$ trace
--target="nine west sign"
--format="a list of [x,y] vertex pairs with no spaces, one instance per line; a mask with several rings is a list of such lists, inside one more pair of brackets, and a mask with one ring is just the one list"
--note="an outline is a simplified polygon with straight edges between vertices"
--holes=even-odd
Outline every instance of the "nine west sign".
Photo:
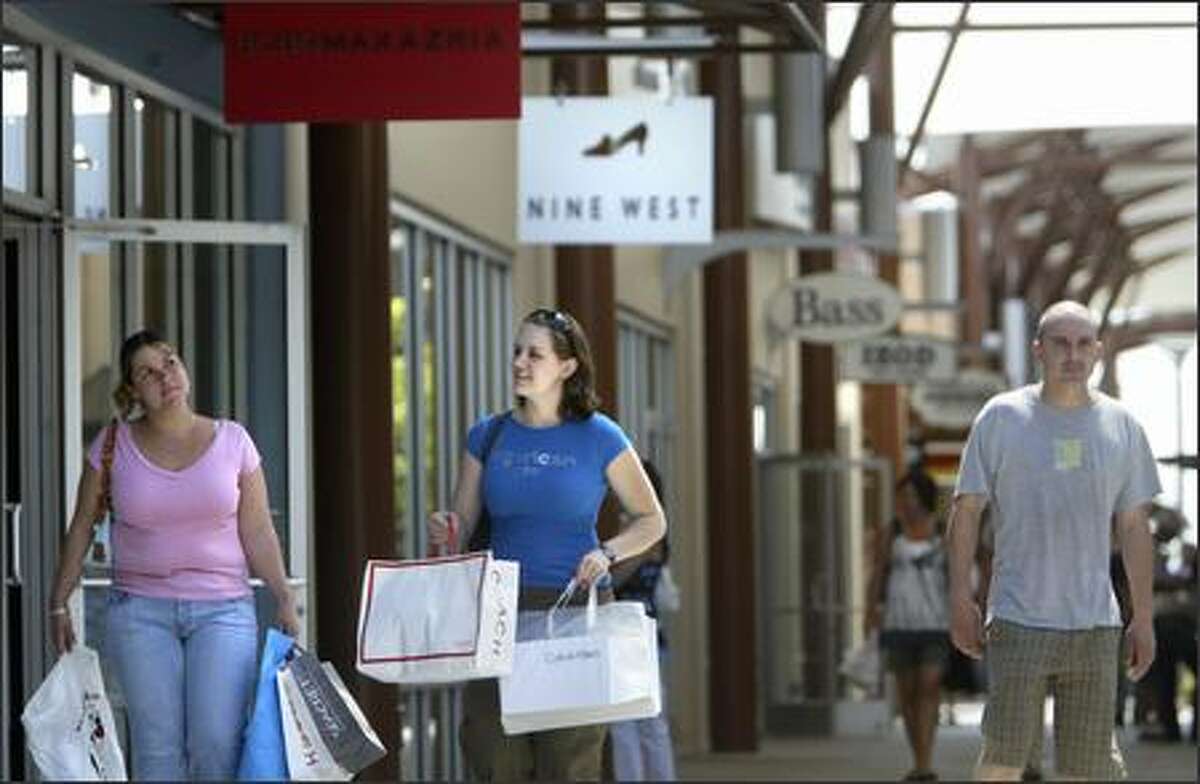
[[711,97],[676,98],[671,101],[582,97],[578,98],[524,98],[519,131],[518,238],[523,243],[610,244],[708,243],[712,241],[713,114]]
[[809,275],[795,279],[773,294],[768,303],[768,323],[776,334],[815,343],[833,343],[867,338],[891,329],[899,319],[902,308],[901,296],[894,288],[879,279],[852,273],[837,272]]

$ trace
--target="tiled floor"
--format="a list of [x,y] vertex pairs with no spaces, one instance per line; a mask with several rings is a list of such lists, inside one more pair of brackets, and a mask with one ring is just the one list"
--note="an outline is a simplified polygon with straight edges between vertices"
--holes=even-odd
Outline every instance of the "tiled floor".
[[[882,734],[824,739],[768,739],[755,754],[713,754],[686,756],[678,760],[681,780],[765,781],[892,781],[900,779],[910,767],[911,759],[900,726]],[[1137,741],[1136,730],[1119,731],[1118,739],[1125,756],[1131,781],[1197,781],[1197,747],[1189,744],[1154,744]],[[940,726],[935,751],[935,767],[943,780],[969,780],[979,747],[979,704],[962,704],[955,708],[955,726]],[[1045,747],[1049,756],[1053,745],[1047,734]],[[1048,775],[1052,770],[1052,761],[1048,759],[1044,767]]]

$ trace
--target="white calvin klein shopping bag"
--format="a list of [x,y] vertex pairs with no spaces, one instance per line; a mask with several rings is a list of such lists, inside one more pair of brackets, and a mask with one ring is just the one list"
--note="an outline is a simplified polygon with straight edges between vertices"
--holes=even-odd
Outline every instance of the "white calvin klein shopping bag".
[[[618,601],[597,607],[593,585],[586,610],[560,608],[562,601],[547,613],[522,613],[520,634],[515,649],[512,673],[499,679],[502,725],[507,735],[655,716],[661,711],[661,701],[656,622],[646,615],[642,603]],[[563,596],[569,598],[575,587],[572,582]]]

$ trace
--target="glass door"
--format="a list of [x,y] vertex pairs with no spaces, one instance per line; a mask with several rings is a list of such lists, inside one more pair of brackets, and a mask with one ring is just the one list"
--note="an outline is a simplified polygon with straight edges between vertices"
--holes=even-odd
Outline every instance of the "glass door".
[[[235,419],[247,428],[262,453],[273,518],[291,582],[302,613],[307,606],[309,509],[308,344],[307,274],[304,227],[292,224],[215,221],[136,220],[73,220],[64,225],[62,289],[63,470],[66,510],[74,510],[74,495],[88,445],[113,416],[111,393],[118,380],[118,351],[125,334],[151,327],[176,345],[193,375],[193,407],[209,416]],[[99,527],[87,555],[82,586],[70,599],[79,638],[101,652],[104,645],[104,611],[113,558],[106,524]],[[270,593],[255,580],[256,600],[263,628],[275,615]],[[112,679],[106,679],[115,712],[123,714],[123,698]],[[300,641],[306,645],[309,630],[303,630]]]
[[0,758],[0,779],[7,781],[23,778],[23,740],[20,734],[18,717],[21,710],[22,654],[20,649],[21,629],[21,586],[22,580],[20,534],[19,442],[15,409],[17,402],[15,383],[17,368],[15,352],[20,331],[17,315],[16,278],[21,242],[17,235],[6,230],[3,239],[3,260],[0,264],[0,354],[0,456],[0,502],[3,506],[0,533],[0,563],[2,567],[2,584],[0,588],[0,625],[4,641],[0,654],[0,735],[4,751]]
[[54,278],[51,263],[54,238],[45,222],[6,211],[3,216],[3,259],[0,265],[0,629],[0,780],[22,780],[32,771],[19,718],[24,706],[53,662],[46,647],[45,612],[48,578],[44,575],[59,537],[39,523],[46,519],[59,519],[54,443],[45,437],[55,426],[57,399],[48,381],[56,370],[46,361],[52,342],[56,298],[46,284]]

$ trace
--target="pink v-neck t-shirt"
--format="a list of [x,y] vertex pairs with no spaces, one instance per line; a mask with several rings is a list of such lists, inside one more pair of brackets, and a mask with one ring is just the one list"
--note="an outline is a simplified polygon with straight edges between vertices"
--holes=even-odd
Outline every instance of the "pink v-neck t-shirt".
[[[127,423],[119,422],[111,469],[113,586],[129,593],[143,596],[184,599],[227,599],[250,595],[248,567],[238,533],[239,478],[257,469],[262,461],[252,440],[241,424],[228,420],[216,420],[213,441],[194,463],[177,472],[153,464],[137,447]],[[92,443],[87,456],[92,467],[99,473],[106,427]]]

